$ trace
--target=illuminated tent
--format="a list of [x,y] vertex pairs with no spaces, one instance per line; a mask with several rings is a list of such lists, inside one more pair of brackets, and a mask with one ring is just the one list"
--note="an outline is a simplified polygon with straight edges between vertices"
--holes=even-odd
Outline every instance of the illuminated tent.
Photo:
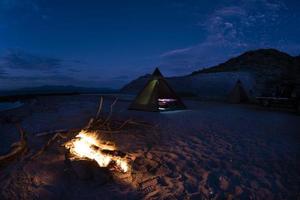
[[161,73],[158,68],[156,68],[149,80],[145,86],[136,97],[135,99],[130,106],[129,109],[135,110],[154,111],[160,111],[177,110],[184,109],[186,108],[182,101],[181,100],[176,94],[173,89],[169,86],[167,82]]
[[247,94],[245,90],[244,89],[242,82],[239,80],[238,80],[235,85],[232,91],[230,92],[229,97],[229,102],[234,103],[241,103],[249,101],[247,100],[249,99]]

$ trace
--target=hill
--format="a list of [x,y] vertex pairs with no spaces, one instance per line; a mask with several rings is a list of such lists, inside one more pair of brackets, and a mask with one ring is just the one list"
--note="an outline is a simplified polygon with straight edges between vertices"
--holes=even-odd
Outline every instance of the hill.
[[[248,92],[254,95],[261,95],[267,93],[271,93],[275,86],[275,85],[288,84],[300,84],[300,56],[294,57],[286,53],[273,49],[258,49],[260,50],[249,51],[218,65],[208,68],[199,70],[185,76],[167,78],[168,81],[181,96],[195,96],[207,99],[225,99],[230,90],[231,90],[238,79],[242,80]],[[135,94],[142,88],[150,76],[146,75],[138,78],[126,85],[120,90],[124,93],[128,93]]]
[[289,54],[279,51],[275,49],[261,49],[257,50],[251,51],[246,52],[239,56],[232,58],[227,61],[216,66],[211,67],[206,69],[199,70],[192,73],[194,75],[200,73],[213,73],[217,72],[236,71],[249,71],[254,72],[252,71],[270,70],[283,69],[281,70],[289,69],[293,68],[299,60],[299,58],[291,56]]

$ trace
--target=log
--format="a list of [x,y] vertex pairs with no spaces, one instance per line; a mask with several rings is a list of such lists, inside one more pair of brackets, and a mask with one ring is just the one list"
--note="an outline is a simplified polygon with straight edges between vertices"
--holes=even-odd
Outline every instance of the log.
[[127,122],[130,124],[134,125],[147,127],[151,128],[155,128],[155,126],[145,123],[141,122],[139,122],[131,120],[132,121]]
[[4,166],[8,164],[10,162],[14,160],[20,156],[25,152],[28,150],[27,143],[26,135],[22,128],[19,126],[17,126],[19,130],[20,136],[20,140],[17,142],[12,144],[11,147],[10,152],[5,155],[0,156],[0,166]]
[[100,151],[102,154],[107,155],[111,155],[109,156],[124,158],[126,155],[127,154],[123,152],[118,150],[112,150],[102,149],[99,147],[95,145],[92,145],[92,148],[96,151]]
[[114,157],[119,157],[124,158],[126,155],[127,154],[123,152],[118,150],[101,150],[101,154],[102,153],[106,155],[110,155]]

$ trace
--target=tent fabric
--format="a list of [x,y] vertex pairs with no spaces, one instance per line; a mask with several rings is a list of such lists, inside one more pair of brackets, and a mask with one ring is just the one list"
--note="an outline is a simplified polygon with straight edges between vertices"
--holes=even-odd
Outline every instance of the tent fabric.
[[141,90],[132,103],[129,107],[130,110],[135,110],[154,111],[175,110],[184,109],[186,108],[182,101],[181,100],[171,87],[170,87],[158,68],[156,68],[152,75],[150,79],[142,90]]
[[232,91],[230,92],[229,97],[229,102],[234,103],[241,103],[249,101],[247,100],[249,99],[247,94],[245,90],[241,81],[239,80],[238,80],[235,85]]

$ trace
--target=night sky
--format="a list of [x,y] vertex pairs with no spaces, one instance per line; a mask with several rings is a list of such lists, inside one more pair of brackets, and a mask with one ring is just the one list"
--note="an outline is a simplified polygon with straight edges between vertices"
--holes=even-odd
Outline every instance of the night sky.
[[179,1],[163,0],[111,1],[89,0],[82,1],[76,0],[0,0],[0,89],[8,89],[46,85],[72,85],[88,87],[107,87],[118,88],[129,81],[141,75],[151,72],[158,65],[165,76],[185,75],[199,69],[217,64],[250,49],[265,48],[276,48],[292,55],[300,55],[300,1],[296,0],[281,1],[277,0],[185,0]]

